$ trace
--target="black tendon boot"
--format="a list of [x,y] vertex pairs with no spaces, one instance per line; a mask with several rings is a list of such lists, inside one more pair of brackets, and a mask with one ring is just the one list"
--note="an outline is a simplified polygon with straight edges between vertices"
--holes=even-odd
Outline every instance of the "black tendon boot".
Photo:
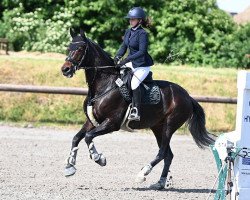
[[134,90],[133,91],[133,96],[132,103],[133,107],[130,112],[130,114],[128,118],[130,120],[140,121],[140,115],[141,99],[141,95],[140,86],[139,86]]

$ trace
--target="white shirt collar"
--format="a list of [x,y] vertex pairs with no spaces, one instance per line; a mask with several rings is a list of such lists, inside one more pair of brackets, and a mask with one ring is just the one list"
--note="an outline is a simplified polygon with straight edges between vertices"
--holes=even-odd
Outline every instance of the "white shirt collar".
[[134,28],[130,28],[134,31],[137,30],[141,25],[140,23],[139,25]]

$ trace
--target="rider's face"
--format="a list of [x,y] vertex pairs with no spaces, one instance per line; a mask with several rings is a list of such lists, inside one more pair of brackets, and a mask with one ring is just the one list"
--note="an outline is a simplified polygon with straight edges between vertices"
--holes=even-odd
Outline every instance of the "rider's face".
[[141,19],[132,18],[130,20],[129,18],[130,26],[133,28],[139,24],[140,20]]

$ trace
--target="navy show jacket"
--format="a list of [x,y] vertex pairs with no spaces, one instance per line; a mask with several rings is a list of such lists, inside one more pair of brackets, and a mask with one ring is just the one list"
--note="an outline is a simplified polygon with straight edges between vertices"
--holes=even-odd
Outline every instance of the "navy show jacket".
[[128,62],[132,62],[134,68],[141,67],[146,67],[151,66],[154,64],[152,59],[147,50],[148,46],[148,33],[140,26],[135,30],[127,29],[124,36],[123,42],[116,56],[118,56],[123,57],[129,47],[129,53],[126,59]]

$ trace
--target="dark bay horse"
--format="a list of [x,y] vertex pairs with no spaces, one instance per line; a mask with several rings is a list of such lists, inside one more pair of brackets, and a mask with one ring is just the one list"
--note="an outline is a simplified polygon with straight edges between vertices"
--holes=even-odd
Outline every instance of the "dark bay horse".
[[[84,69],[89,91],[87,97],[84,102],[84,109],[87,119],[80,131],[74,136],[70,153],[65,170],[65,176],[73,175],[76,171],[75,165],[78,146],[79,142],[84,138],[89,150],[90,156],[95,162],[102,166],[106,166],[106,159],[103,155],[98,153],[93,142],[95,137],[119,130],[128,107],[128,103],[123,98],[117,88],[115,82],[119,76],[119,70],[115,68],[113,59],[97,44],[88,39],[82,30],[78,33],[74,32],[71,28],[70,32],[72,37],[72,41],[69,46],[69,53],[61,69],[64,76],[68,77],[72,77],[75,72],[79,69]],[[132,129],[139,129],[150,128],[153,132],[156,138],[159,147],[159,151],[154,160],[143,167],[137,176],[137,180],[141,182],[145,180],[145,176],[149,174],[154,166],[158,164],[160,161],[164,160],[164,165],[161,176],[158,182],[152,186],[156,189],[161,189],[165,187],[167,177],[171,163],[173,158],[173,154],[169,145],[172,136],[176,130],[186,123],[198,147],[202,148],[214,143],[214,137],[206,130],[205,123],[205,115],[201,105],[188,94],[186,90],[174,83],[156,80],[156,82],[160,89],[161,97],[161,101],[156,105],[142,106],[141,120],[138,122],[131,122]]]

